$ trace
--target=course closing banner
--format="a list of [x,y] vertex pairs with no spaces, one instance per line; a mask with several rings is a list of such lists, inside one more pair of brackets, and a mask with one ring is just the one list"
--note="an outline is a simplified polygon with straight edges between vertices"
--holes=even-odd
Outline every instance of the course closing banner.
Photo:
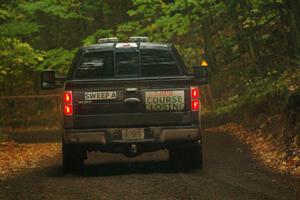
[[176,111],[183,110],[185,105],[184,95],[184,91],[182,90],[177,90],[175,91],[155,91],[147,92],[145,93],[145,97],[146,109],[149,111],[167,111],[165,110]]

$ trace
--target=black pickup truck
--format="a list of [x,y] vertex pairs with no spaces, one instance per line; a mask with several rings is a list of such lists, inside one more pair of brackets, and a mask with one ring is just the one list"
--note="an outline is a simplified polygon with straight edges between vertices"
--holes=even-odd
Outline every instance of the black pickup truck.
[[207,69],[200,66],[194,66],[194,73],[190,74],[174,46],[170,44],[151,43],[142,38],[130,38],[130,42],[122,43],[113,38],[99,41],[102,43],[80,48],[71,65],[67,76],[63,78],[57,78],[54,71],[48,70],[41,73],[41,89],[52,89],[58,87],[60,82],[63,89],[61,108],[63,129],[62,138],[63,168],[67,171],[77,167],[82,167],[87,156],[87,152],[94,151],[117,153],[122,153],[126,156],[133,157],[145,152],[149,152],[163,149],[169,151],[169,160],[177,166],[185,167],[189,169],[202,167],[202,144],[200,120],[199,84],[207,84]]

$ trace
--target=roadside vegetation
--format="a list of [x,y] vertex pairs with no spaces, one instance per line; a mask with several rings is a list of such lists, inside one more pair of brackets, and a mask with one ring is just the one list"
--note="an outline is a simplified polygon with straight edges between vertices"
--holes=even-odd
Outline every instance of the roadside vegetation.
[[[210,85],[212,93],[213,105],[212,112],[206,114],[207,126],[211,125],[215,126],[230,122],[242,124],[246,129],[260,129],[262,134],[275,139],[288,152],[295,152],[295,148],[300,148],[300,12],[300,3],[296,0],[141,0],[126,1],[122,0],[81,1],[77,0],[66,1],[50,0],[9,0],[0,0],[0,96],[39,94],[39,71],[46,69],[55,69],[60,74],[65,74],[70,63],[79,46],[97,43],[98,38],[117,36],[121,41],[125,41],[131,36],[147,36],[153,41],[174,43],[182,55],[188,67],[199,64],[202,59],[208,60],[210,72]],[[53,127],[59,126],[56,119],[55,99],[43,100],[36,99],[24,102],[20,100],[0,100],[0,127],[48,126]]]
[[61,145],[57,143],[50,143],[28,144],[19,144],[13,141],[0,142],[0,181],[3,181],[10,177],[16,176],[30,170],[34,168],[40,167],[41,163],[43,160],[52,158],[58,155],[61,149]]

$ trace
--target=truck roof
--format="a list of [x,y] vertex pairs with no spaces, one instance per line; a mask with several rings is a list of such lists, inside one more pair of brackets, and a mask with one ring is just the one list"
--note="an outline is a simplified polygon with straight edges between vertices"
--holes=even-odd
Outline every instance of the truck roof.
[[138,43],[133,42],[129,42],[121,43],[123,42],[120,42],[116,43],[107,43],[95,44],[88,46],[83,47],[83,49],[89,52],[92,51],[101,51],[106,50],[104,51],[110,50],[114,50],[122,48],[123,47],[118,48],[117,46],[119,45],[126,44],[136,44],[136,47],[131,47],[128,49],[132,48],[143,49],[164,50],[170,50],[170,49],[172,45],[170,44],[159,43],[145,42],[136,42]]

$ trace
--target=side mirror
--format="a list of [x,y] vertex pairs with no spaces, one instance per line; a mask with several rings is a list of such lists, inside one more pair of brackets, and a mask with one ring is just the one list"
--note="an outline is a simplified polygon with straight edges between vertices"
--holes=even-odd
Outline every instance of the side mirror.
[[194,66],[193,68],[194,76],[200,85],[201,84],[208,84],[208,67],[198,66]]
[[55,83],[56,82],[55,75],[55,71],[51,70],[46,70],[48,71],[43,71],[41,74],[41,89],[47,90],[48,89],[54,89],[56,88]]

